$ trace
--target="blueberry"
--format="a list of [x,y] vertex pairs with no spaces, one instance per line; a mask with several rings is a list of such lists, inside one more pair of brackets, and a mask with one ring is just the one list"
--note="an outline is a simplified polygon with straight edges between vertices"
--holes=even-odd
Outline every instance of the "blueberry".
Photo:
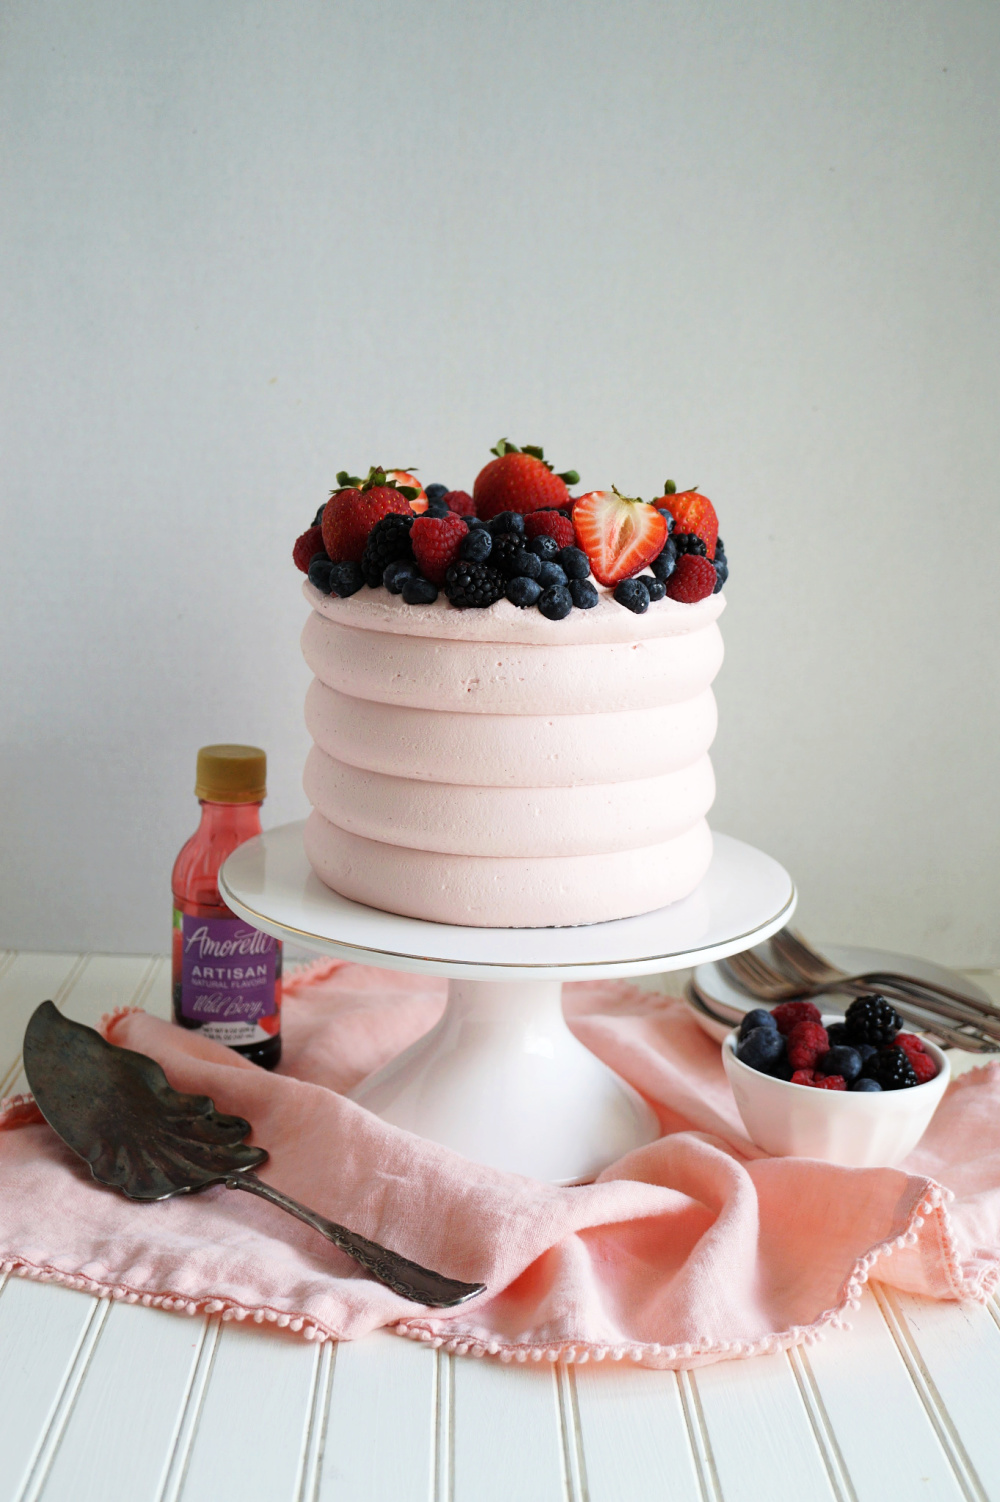
[[641,614],[648,610],[650,601],[645,586],[637,579],[627,579],[619,582],[614,591],[614,598],[621,605],[637,614]]
[[331,570],[333,565],[325,554],[317,554],[311,559],[308,570],[308,577],[311,584],[325,595],[331,594]]
[[820,1073],[827,1075],[841,1075],[849,1085],[860,1076],[862,1065],[861,1055],[857,1049],[848,1045],[833,1045],[818,1061],[817,1068]]
[[729,572],[728,567],[724,558],[720,560],[717,558],[714,564],[716,575],[716,579],[712,594],[719,593],[722,589],[727,581]]
[[827,1032],[830,1045],[833,1046],[847,1043],[847,1033],[845,1024],[841,1022],[830,1024],[827,1028]]
[[525,576],[518,576],[508,582],[506,588],[506,597],[513,604],[522,608],[531,606],[537,603],[542,592],[542,586],[535,580]]
[[638,581],[645,586],[652,604],[664,598],[666,594],[666,587],[664,583],[653,575],[640,575]]
[[876,1044],[864,1044],[854,1045],[862,1060],[862,1067],[880,1051]]
[[406,579],[414,576],[417,571],[417,566],[412,560],[404,559],[389,563],[384,570],[382,583],[387,590],[394,595],[400,594]]
[[589,561],[586,554],[580,549],[574,546],[570,546],[562,549],[558,554],[555,561],[562,567],[568,579],[573,580],[583,580],[587,578],[590,572]]
[[325,501],[318,509],[312,523],[312,526],[320,526],[326,506],[326,502]]
[[571,579],[568,586],[574,604],[577,608],[586,610],[594,607],[598,604],[599,596],[596,587],[588,580]]
[[488,527],[493,536],[508,532],[524,532],[524,518],[522,514],[517,512],[508,511],[499,514],[489,521]]
[[870,1092],[877,1092],[881,1093],[881,1086],[873,1079],[866,1077],[861,1077],[848,1087],[851,1091],[867,1093]]
[[569,590],[565,585],[553,584],[544,590],[538,601],[538,609],[547,618],[554,621],[560,620],[567,616],[573,608],[573,600]]
[[535,580],[540,580],[542,566],[541,561],[535,554],[530,552],[524,547],[514,552],[510,560],[510,567],[516,575]]
[[492,549],[492,536],[487,530],[481,528],[470,530],[460,543],[458,552],[460,558],[473,562],[485,562],[489,556]]
[[330,586],[332,592],[343,598],[349,597],[362,587],[364,581],[364,577],[360,564],[355,562],[338,562],[331,565],[330,574]]
[[561,550],[555,538],[542,534],[530,540],[526,547],[543,561],[553,561]]
[[540,562],[538,578],[543,587],[554,585],[566,585],[568,581],[565,572],[558,563],[548,560]]
[[771,1013],[765,1009],[755,1008],[745,1014],[741,1022],[739,1030],[739,1038],[741,1039],[750,1031],[758,1027],[771,1027],[777,1029],[777,1024]]
[[449,491],[449,487],[445,485],[436,483],[425,486],[425,494],[428,501],[441,500]]
[[489,526],[487,522],[476,516],[469,516],[464,518],[469,529],[481,529],[489,531]]
[[787,1082],[791,1082],[793,1071],[791,1063],[784,1054],[778,1061],[764,1072],[773,1077]]
[[675,526],[675,520],[668,508],[657,508],[667,524],[668,533],[668,537],[673,533]]
[[717,537],[715,555],[716,559],[721,559],[725,562],[725,548],[721,537]]
[[785,1049],[785,1040],[775,1026],[765,1026],[750,1030],[736,1045],[736,1056],[741,1062],[756,1070],[766,1072],[779,1062]]
[[650,566],[651,571],[656,578],[665,581],[670,578],[676,566],[678,554],[676,546],[670,537],[661,552],[652,562]]
[[430,604],[435,602],[438,597],[437,587],[430,581],[421,576],[413,575],[404,582],[401,593],[403,600],[410,605]]
[[425,513],[427,517],[442,518],[450,515],[450,509],[443,500],[430,500]]

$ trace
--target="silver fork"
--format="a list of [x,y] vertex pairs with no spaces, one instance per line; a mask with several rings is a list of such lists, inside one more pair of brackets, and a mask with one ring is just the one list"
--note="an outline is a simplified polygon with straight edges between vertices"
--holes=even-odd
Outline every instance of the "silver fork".
[[896,985],[917,994],[942,997],[986,1018],[1000,1021],[1000,1010],[988,1002],[964,992],[960,992],[936,982],[887,970],[876,970],[851,974],[835,966],[792,929],[787,928],[772,936],[770,943],[772,953],[792,981],[802,980],[811,983],[825,983],[837,980]]
[[[974,1052],[1000,1052],[1000,1022],[962,1014],[951,1002],[936,996],[918,995],[897,985],[879,984],[879,991],[891,1001],[904,1020],[956,1048]],[[836,993],[857,996],[872,990],[872,983],[864,977],[844,977],[823,982],[793,983],[751,950],[719,962],[722,969],[740,989],[757,1000],[772,1002]],[[958,1027],[947,1026],[944,1017],[958,1023]]]

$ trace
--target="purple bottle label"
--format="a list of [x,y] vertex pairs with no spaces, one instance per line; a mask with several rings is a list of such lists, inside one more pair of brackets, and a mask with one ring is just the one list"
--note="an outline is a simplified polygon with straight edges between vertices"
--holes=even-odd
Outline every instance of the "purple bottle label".
[[264,1042],[278,1031],[277,983],[280,972],[280,942],[237,918],[204,918],[178,913],[181,943],[181,1014],[210,1038],[230,1046]]

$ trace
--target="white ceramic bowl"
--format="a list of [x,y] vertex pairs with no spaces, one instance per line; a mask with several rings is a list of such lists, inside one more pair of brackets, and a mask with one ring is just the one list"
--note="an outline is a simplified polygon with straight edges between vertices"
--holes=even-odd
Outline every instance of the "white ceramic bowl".
[[[744,1064],[736,1056],[737,1029],[725,1037],[722,1047],[723,1063],[750,1140],[770,1155],[807,1157],[851,1167],[892,1167],[900,1163],[920,1141],[948,1084],[951,1070],[945,1052],[924,1037],[924,1046],[939,1067],[935,1079],[907,1089],[877,1093],[821,1090],[776,1079]],[[823,1016],[824,1026],[844,1020],[840,1016]]]

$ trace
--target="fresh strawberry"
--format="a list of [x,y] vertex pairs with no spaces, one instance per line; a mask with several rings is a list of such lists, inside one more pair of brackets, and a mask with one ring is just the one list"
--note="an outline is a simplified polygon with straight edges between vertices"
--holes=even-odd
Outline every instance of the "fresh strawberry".
[[464,520],[452,513],[443,517],[416,517],[410,532],[410,538],[414,556],[422,571],[429,580],[440,587],[444,582],[447,569],[457,560],[460,543],[469,530]]
[[708,559],[714,559],[719,527],[716,513],[711,501],[695,489],[671,494],[669,488],[672,482],[667,482],[668,492],[652,504],[668,508],[675,519],[675,533],[692,533],[698,536],[706,543]]
[[322,524],[323,540],[328,555],[334,562],[360,562],[371,529],[389,513],[412,515],[411,501],[417,499],[416,482],[399,484],[389,475],[398,474],[413,480],[405,471],[390,471],[374,465],[364,481],[343,471],[337,473],[339,490],[333,492],[323,512]]
[[464,491],[457,490],[444,493],[442,499],[451,511],[460,516],[471,516],[476,514],[474,501],[472,496]]
[[813,1088],[837,1091],[846,1091],[847,1088],[844,1076],[834,1075],[832,1076],[816,1076],[812,1083]]
[[692,554],[681,554],[673,573],[666,582],[666,596],[683,603],[695,603],[711,595],[715,589],[717,577],[715,567],[707,558]]
[[575,545],[575,532],[573,522],[556,510],[544,509],[530,514],[525,518],[524,528],[526,536],[531,539],[543,534],[551,537],[557,542],[560,549]]
[[771,1015],[779,1031],[787,1037],[797,1023],[806,1021],[822,1023],[822,1016],[819,1010],[813,1003],[804,1001],[792,1001],[779,1004],[771,1009]]
[[787,1056],[793,1070],[806,1069],[814,1069],[818,1061],[829,1049],[829,1039],[826,1029],[819,1023],[808,1021],[799,1021],[792,1028],[787,1037]]
[[297,568],[304,573],[307,573],[312,556],[325,552],[321,525],[313,525],[297,539],[293,549],[293,560]]
[[486,521],[508,510],[526,514],[540,509],[564,507],[569,504],[567,485],[578,483],[579,477],[575,470],[555,475],[539,446],[525,446],[521,450],[502,438],[491,451],[498,456],[482,469],[474,482],[475,513]]
[[417,493],[410,499],[411,510],[416,514],[421,514],[426,511],[428,503],[425,492],[418,479],[412,474],[404,470],[396,469],[386,470],[386,480],[400,488],[405,487],[413,490]]
[[637,574],[661,552],[667,537],[667,522],[654,507],[636,498],[625,497],[613,488],[611,492],[595,491],[577,499],[573,507],[573,524],[577,545],[586,553],[594,576],[602,584],[610,586]]

